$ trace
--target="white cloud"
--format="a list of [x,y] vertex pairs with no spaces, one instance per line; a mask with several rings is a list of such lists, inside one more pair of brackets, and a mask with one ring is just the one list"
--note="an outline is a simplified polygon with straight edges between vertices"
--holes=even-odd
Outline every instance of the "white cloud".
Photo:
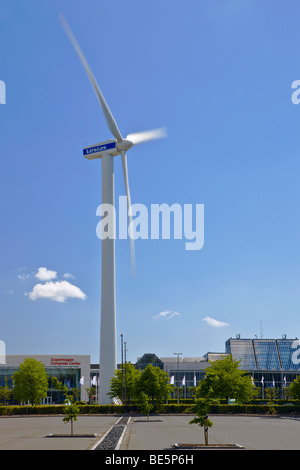
[[208,316],[204,318],[203,317],[203,321],[207,323],[209,325],[215,327],[225,327],[230,325],[228,323],[219,321]]
[[181,314],[179,312],[167,310],[168,311],[163,311],[153,317],[156,318],[162,318],[171,319]]
[[49,299],[59,302],[65,302],[66,299],[71,298],[76,298],[84,300],[86,296],[81,290],[81,289],[71,284],[67,281],[57,281],[55,282],[51,281],[44,284],[36,284],[33,289],[28,295],[31,300],[35,300],[40,298]]
[[23,281],[29,278],[30,276],[30,274],[18,274],[18,278]]
[[66,273],[62,276],[67,279],[75,279],[75,276],[73,274],[66,272],[68,273]]
[[35,275],[35,277],[39,279],[41,281],[49,281],[56,278],[57,276],[57,272],[55,271],[49,270],[45,267],[40,267]]

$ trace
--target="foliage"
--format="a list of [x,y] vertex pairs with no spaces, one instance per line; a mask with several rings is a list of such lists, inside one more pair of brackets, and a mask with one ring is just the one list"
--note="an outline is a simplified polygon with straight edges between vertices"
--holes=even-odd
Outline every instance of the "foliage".
[[12,389],[10,389],[8,385],[7,379],[5,376],[5,384],[4,386],[0,386],[0,402],[4,402],[6,405],[7,403],[11,397],[12,393]]
[[265,391],[268,401],[269,413],[272,414],[276,414],[276,409],[274,406],[274,400],[278,397],[279,391],[279,389],[274,387],[269,387],[265,389]]
[[212,362],[210,362],[211,366],[206,369],[206,375],[204,379],[200,381],[197,391],[196,396],[200,398],[224,398],[227,400],[230,398],[235,400],[240,403],[248,402],[258,393],[258,389],[253,384],[249,375],[247,375],[245,371],[239,369],[240,361],[233,360],[231,354],[223,359]]
[[26,358],[22,364],[20,364],[19,370],[15,371],[12,377],[13,381],[13,391],[15,399],[19,402],[29,402],[33,405],[37,405],[40,403],[41,399],[47,397],[48,381],[48,377],[43,363],[32,358]]
[[[63,412],[66,416],[63,418],[63,422],[68,423],[70,422],[71,426],[71,435],[73,435],[73,425],[74,421],[77,421],[78,414],[80,413],[80,409],[79,408],[74,402],[74,395],[68,395],[69,390],[68,390],[67,386],[60,382],[59,381],[56,377],[52,377],[51,379],[53,386],[64,393],[65,397],[65,405],[67,405],[63,408]],[[74,388],[73,391],[74,393]]]
[[141,392],[140,396],[140,400],[139,409],[143,415],[144,414],[147,415],[147,419],[149,420],[149,414],[151,410],[152,406],[149,403],[149,399],[148,395],[143,392]]
[[163,370],[158,367],[154,367],[153,365],[149,364],[144,370],[141,374],[139,379],[137,383],[137,388],[138,396],[141,396],[142,393],[146,394],[151,400],[152,404],[157,403],[163,403],[168,397],[172,391],[172,387],[169,382],[168,374]]
[[85,389],[88,395],[88,403],[91,403],[93,398],[94,400],[96,397],[96,387],[94,386],[90,386],[92,387],[89,387]]
[[202,398],[198,398],[195,404],[190,408],[190,412],[195,413],[197,416],[188,422],[191,424],[197,424],[204,428],[204,432],[205,444],[208,445],[208,428],[213,426],[213,422],[208,418],[208,414],[210,410],[212,405],[218,404],[218,399]]
[[65,404],[66,402],[66,405],[63,410],[63,411],[66,416],[63,418],[63,422],[68,423],[70,422],[71,424],[71,435],[73,435],[73,423],[75,420],[76,422],[78,418],[77,418],[80,411],[78,406],[67,399],[66,398]]
[[[139,401],[142,393],[146,394],[151,402],[152,406],[155,403],[163,403],[169,396],[172,390],[172,386],[169,383],[168,373],[150,364],[142,371],[135,369],[134,365],[127,363],[126,366],[126,398],[127,403],[131,403],[136,400]],[[122,369],[117,369],[111,381],[111,386],[109,396],[122,398]],[[123,376],[123,393],[125,388],[125,370]]]
[[124,399],[125,395],[125,378],[126,380],[126,402],[129,403],[137,398],[137,384],[140,377],[141,372],[135,368],[133,364],[129,363],[123,364],[123,388],[122,385],[122,369],[117,369],[114,375],[110,381],[111,385],[108,395],[112,398],[116,397]]
[[197,417],[194,418],[188,423],[193,424],[197,424],[202,427],[206,426],[210,428],[213,424],[213,422],[208,419],[208,415],[210,408],[211,403],[209,399],[203,399],[199,398],[201,399],[197,399],[196,404],[191,407],[190,409],[191,413],[196,413]]
[[[61,415],[64,411],[65,405],[48,405],[26,406],[14,405],[6,406],[2,405],[0,408],[0,416],[27,415]],[[269,413],[269,407],[267,404],[263,405],[255,404],[216,404],[210,406],[209,414],[256,414],[265,415]],[[139,404],[121,405],[84,405],[76,404],[79,410],[79,414],[108,414],[135,413],[139,412]],[[153,405],[151,411],[163,413],[178,413],[182,414],[186,413],[190,414],[190,405],[173,403],[175,404],[165,404]],[[274,404],[274,408],[278,415],[287,415],[291,414],[300,415],[300,403],[289,402],[285,404]]]
[[63,384],[63,383],[59,381],[57,377],[53,376],[54,377],[51,377],[52,386],[58,390],[62,391],[65,396],[68,394],[68,390],[67,386]]
[[288,390],[288,396],[294,399],[300,399],[300,375],[298,375],[296,379],[289,385]]
[[265,389],[265,393],[269,402],[274,402],[274,400],[278,397],[279,393],[279,389],[274,387],[269,387]]
[[70,389],[64,384],[57,379],[58,378],[54,376],[52,377],[51,378],[52,386],[58,390],[62,391],[66,398],[67,396],[73,401],[78,401],[80,397],[80,389],[78,388],[74,388]]

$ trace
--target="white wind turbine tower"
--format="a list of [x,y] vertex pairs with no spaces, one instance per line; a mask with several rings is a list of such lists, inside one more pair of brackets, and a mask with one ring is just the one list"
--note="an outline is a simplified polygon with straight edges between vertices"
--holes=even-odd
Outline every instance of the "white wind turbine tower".
[[[83,149],[83,156],[90,160],[102,158],[102,204],[114,205],[114,156],[121,155],[127,199],[129,223],[129,230],[131,261],[131,267],[133,271],[135,264],[134,257],[134,242],[130,227],[131,217],[129,209],[131,205],[127,165],[127,151],[134,145],[167,136],[164,128],[130,134],[124,140],[100,89],[84,56],[70,28],[62,14],[60,14],[60,20],[81,61],[94,89],[109,129],[116,139],[101,142]],[[108,404],[112,402],[107,394],[110,389],[110,380],[114,373],[117,366],[116,359],[116,319],[115,296],[115,238],[104,238],[102,242],[101,290],[101,315],[100,340],[99,404]],[[112,231],[115,233],[115,226]]]

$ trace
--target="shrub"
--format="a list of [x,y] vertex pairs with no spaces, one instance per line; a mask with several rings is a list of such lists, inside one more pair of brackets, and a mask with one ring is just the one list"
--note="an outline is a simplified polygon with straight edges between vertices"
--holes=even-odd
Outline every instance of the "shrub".
[[[28,406],[14,405],[12,406],[0,405],[0,416],[21,415],[60,415],[64,414],[64,405],[46,405]],[[210,405],[210,414],[259,414],[266,415],[270,413],[270,409],[269,405],[260,405],[252,404],[235,404],[231,405],[225,404]],[[78,405],[80,414],[114,414],[135,413],[139,412],[139,404],[133,404],[131,405]],[[190,405],[186,404],[182,404],[168,403],[168,404],[153,405],[153,412],[166,413],[181,413],[183,414],[190,413]],[[273,404],[276,414],[286,415],[291,414],[300,414],[300,403],[295,404],[290,403],[283,405]]]

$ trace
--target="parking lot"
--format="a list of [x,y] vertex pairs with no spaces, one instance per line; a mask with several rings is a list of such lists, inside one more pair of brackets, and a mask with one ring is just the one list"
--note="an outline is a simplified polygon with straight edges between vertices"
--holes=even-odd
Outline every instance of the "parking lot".
[[[249,450],[300,450],[300,418],[262,416],[264,417],[250,416],[220,416],[209,416],[213,422],[213,426],[209,430],[209,443],[216,444],[238,444]],[[188,424],[192,416],[161,416],[162,421],[156,421],[148,422],[139,418],[133,418],[127,427],[126,433],[122,442],[120,449],[134,450],[149,449],[167,449],[171,444],[178,443],[204,443],[204,436],[203,429],[194,424],[192,425]]]
[[[50,434],[70,434],[70,424],[63,423],[62,416],[41,417],[37,416],[25,417],[0,417],[0,450],[90,450],[118,420],[120,416],[96,416],[79,416],[78,421],[74,423],[74,434],[96,434],[96,437],[46,437]],[[211,416],[214,425],[209,431],[209,443],[238,444],[249,450],[300,450],[300,417],[215,416]],[[119,450],[165,450],[175,443],[204,443],[203,429],[194,424],[190,426],[189,421],[193,416],[173,415],[163,415],[159,416],[151,416],[148,422],[146,418],[139,416],[132,416],[127,426]]]

